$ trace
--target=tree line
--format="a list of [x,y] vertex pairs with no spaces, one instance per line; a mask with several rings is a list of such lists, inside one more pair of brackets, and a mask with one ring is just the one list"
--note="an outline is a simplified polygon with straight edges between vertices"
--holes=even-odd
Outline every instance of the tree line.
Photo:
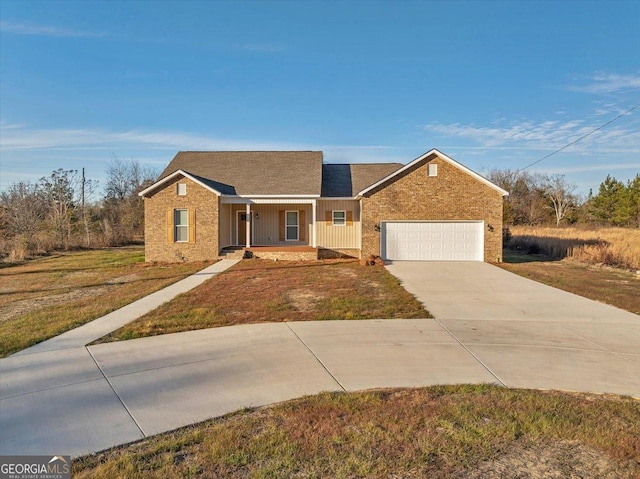
[[600,185],[596,194],[591,190],[587,196],[576,194],[576,185],[568,181],[564,175],[557,174],[551,175],[506,169],[508,170],[492,170],[488,176],[490,180],[510,193],[505,199],[503,213],[504,226],[527,225],[534,226],[539,225],[586,224],[598,226],[611,226],[640,228],[640,173],[625,183],[609,175]]
[[31,256],[48,253],[52,251],[122,245],[142,240],[144,232],[144,208],[142,198],[137,194],[155,181],[158,174],[156,170],[141,166],[138,161],[114,158],[107,167],[106,185],[99,198],[95,199],[98,187],[98,181],[85,178],[84,171],[59,169],[35,182],[21,181],[11,184],[6,191],[0,193],[0,257],[10,261],[18,261]]

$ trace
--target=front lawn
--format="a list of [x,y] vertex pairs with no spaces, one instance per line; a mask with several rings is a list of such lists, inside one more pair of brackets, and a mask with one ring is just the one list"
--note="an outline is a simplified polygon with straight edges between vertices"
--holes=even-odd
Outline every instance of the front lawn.
[[74,460],[72,466],[73,478],[183,478],[187,477],[226,478],[459,478],[463,479],[569,477],[588,479],[605,478],[637,478],[640,473],[640,402],[629,398],[572,393],[531,391],[481,385],[477,386],[436,386],[427,388],[322,394],[256,410],[247,410],[146,439],[134,444]]
[[355,260],[334,260],[299,262],[272,261],[255,259],[242,261],[225,272],[118,330],[98,342],[128,339],[197,329],[250,323],[313,320],[411,318],[426,318],[431,317],[419,302],[401,286],[398,280],[381,267],[363,267]]
[[144,248],[138,247],[111,248],[58,254],[15,265],[0,268],[0,356],[5,356],[62,333],[108,313],[162,288],[204,268],[210,263],[199,262],[174,264],[156,264],[144,262]]

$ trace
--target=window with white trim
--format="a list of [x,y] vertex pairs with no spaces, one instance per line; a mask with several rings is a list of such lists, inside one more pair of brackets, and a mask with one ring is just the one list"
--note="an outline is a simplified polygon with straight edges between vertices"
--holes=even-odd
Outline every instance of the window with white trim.
[[427,169],[428,167],[428,176],[431,177],[437,177],[438,175],[438,165],[433,163],[429,163]]
[[295,210],[291,211],[285,211],[285,241],[299,241],[299,212]]
[[187,184],[185,183],[177,183],[177,195],[180,196],[186,196],[187,192]]
[[332,225],[335,226],[346,226],[346,211],[344,210],[333,210],[332,213]]
[[187,209],[175,209],[174,212],[174,242],[189,242],[189,215]]

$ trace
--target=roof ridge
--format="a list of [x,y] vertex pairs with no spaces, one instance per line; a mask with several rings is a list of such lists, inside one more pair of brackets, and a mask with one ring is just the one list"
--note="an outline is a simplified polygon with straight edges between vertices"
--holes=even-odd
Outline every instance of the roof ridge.
[[355,163],[336,163],[328,162],[324,163],[323,161],[323,165],[341,165],[343,166],[360,165],[404,165],[404,163],[398,162],[381,162],[371,163],[367,162]]
[[323,150],[179,150],[178,153],[323,153]]

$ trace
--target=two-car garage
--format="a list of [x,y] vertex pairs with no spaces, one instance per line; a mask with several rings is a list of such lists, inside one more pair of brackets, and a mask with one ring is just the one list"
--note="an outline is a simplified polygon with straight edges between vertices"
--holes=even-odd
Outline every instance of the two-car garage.
[[484,261],[484,221],[383,221],[380,226],[381,240],[381,257],[386,260],[443,261]]

